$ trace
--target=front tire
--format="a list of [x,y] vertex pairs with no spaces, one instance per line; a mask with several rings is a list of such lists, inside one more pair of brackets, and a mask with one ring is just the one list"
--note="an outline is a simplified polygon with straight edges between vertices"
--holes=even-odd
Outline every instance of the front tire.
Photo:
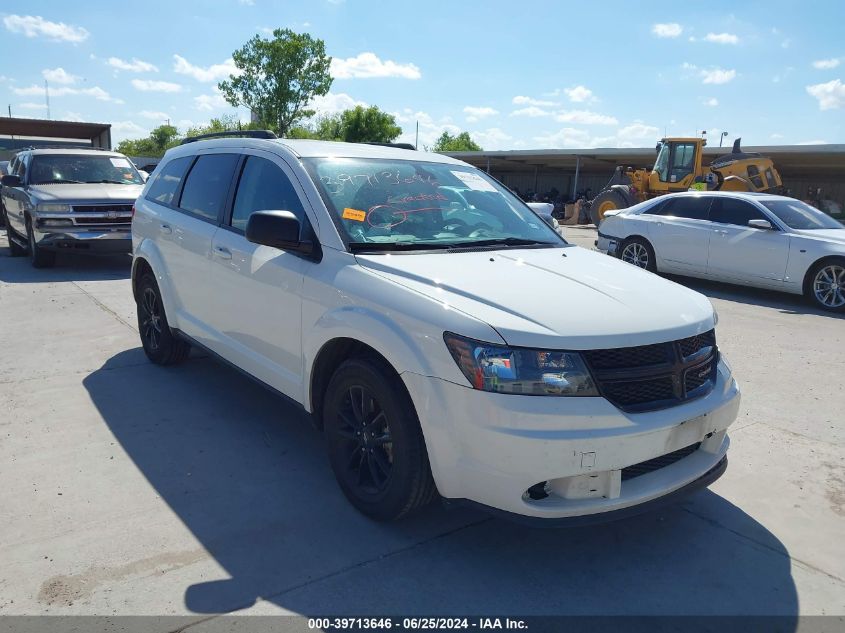
[[174,335],[169,326],[158,286],[154,277],[151,273],[145,273],[138,282],[136,297],[136,303],[138,326],[143,349],[148,359],[152,362],[159,365],[170,365],[184,361],[189,355],[190,347],[188,343]]
[[56,252],[46,250],[40,247],[35,239],[34,232],[31,219],[27,216],[26,221],[26,227],[29,253],[31,265],[35,268],[50,268],[55,266],[56,256]]
[[628,263],[653,273],[657,273],[655,253],[649,242],[642,238],[638,237],[632,237],[625,241],[622,246],[620,253],[620,259]]
[[608,189],[599,193],[590,203],[590,216],[593,223],[596,227],[599,227],[604,218],[605,213],[612,210],[626,208],[629,206],[628,202],[622,194],[612,189]]
[[824,310],[835,312],[845,312],[845,259],[837,258],[821,262],[814,266],[808,277],[805,289],[805,295],[815,306]]
[[339,366],[328,385],[323,406],[323,419],[330,462],[341,489],[352,505],[362,513],[378,521],[389,521],[401,518],[428,503],[435,497],[436,490],[431,473],[424,439],[414,407],[398,374],[377,358],[352,358]]
[[27,254],[26,249],[13,240],[13,236],[17,238],[17,235],[12,228],[8,218],[8,213],[4,210],[7,239],[9,246],[11,257],[22,257]]

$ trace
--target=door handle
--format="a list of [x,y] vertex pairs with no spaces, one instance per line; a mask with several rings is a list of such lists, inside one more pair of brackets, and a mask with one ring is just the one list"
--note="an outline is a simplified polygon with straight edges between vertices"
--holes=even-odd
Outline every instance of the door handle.
[[172,229],[169,225],[165,224],[161,224],[160,227],[160,231],[165,234],[170,234],[172,233]]
[[224,247],[220,246],[215,246],[213,250],[214,251],[214,255],[222,259],[227,260],[232,259],[232,254],[230,250]]

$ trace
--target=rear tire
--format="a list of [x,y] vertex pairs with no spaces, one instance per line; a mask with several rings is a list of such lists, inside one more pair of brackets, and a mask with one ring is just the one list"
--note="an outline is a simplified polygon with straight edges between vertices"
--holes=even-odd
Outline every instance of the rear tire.
[[323,409],[323,420],[330,462],[341,490],[353,506],[362,513],[378,521],[396,520],[429,503],[436,496],[436,488],[431,474],[425,442],[414,407],[399,376],[380,359],[364,357],[347,360],[335,371],[326,391]]
[[653,273],[657,273],[656,260],[653,248],[649,242],[643,238],[637,237],[632,237],[623,242],[619,256],[623,261]]
[[805,296],[815,307],[832,312],[845,312],[845,258],[833,258],[818,263],[810,270],[805,287]]
[[26,221],[26,229],[29,248],[30,262],[34,268],[50,268],[55,266],[56,256],[56,252],[46,250],[40,247],[37,243],[34,236],[34,232],[31,219],[27,216]]
[[145,273],[138,282],[136,297],[136,306],[139,332],[144,351],[148,359],[152,362],[159,365],[170,365],[180,363],[188,357],[190,350],[190,345],[172,332],[169,326],[158,286],[153,275],[149,273]]
[[608,189],[598,194],[590,203],[590,213],[591,219],[596,227],[600,226],[606,212],[612,210],[626,208],[629,206],[628,202],[622,194],[612,189]]

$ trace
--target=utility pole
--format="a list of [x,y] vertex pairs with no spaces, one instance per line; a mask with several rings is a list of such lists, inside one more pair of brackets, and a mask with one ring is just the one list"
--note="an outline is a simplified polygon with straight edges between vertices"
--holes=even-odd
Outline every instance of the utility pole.
[[418,151],[419,149],[419,122],[417,119],[416,124],[416,134],[415,147]]
[[45,78],[45,96],[47,112],[47,119],[50,120],[51,118],[50,108],[49,89],[48,82]]

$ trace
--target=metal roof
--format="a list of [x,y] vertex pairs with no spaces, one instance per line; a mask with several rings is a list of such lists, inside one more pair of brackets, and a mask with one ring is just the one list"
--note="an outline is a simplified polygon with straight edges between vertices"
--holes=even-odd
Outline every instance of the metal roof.
[[88,139],[102,142],[96,143],[102,146],[110,145],[110,124],[67,121],[61,121],[21,118],[0,117],[0,135],[31,137],[82,139]]
[[[580,157],[580,169],[587,172],[608,171],[619,165],[638,167],[652,167],[656,155],[654,147],[642,148],[601,148],[516,150],[465,152],[448,152],[448,155],[485,169],[489,161],[491,171],[527,171],[557,169],[574,171]],[[744,152],[757,152],[772,159],[779,170],[794,173],[818,174],[822,172],[845,178],[845,144],[826,144],[820,145],[752,146],[742,148]],[[730,147],[704,147],[705,165],[719,156],[731,153]]]

